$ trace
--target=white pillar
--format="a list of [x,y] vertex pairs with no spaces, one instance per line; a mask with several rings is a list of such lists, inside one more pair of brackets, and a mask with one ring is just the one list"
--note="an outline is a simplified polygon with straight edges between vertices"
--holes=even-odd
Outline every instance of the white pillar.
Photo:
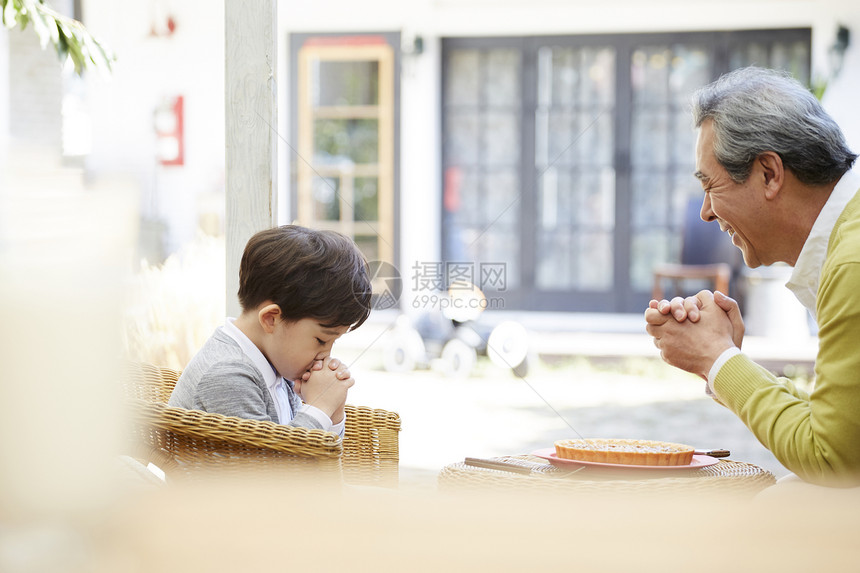
[[277,210],[276,206],[277,136],[276,61],[277,47],[276,24],[277,0],[225,0],[225,50],[226,194],[225,224],[226,238],[226,307],[228,316],[236,316],[240,313],[237,297],[239,265],[244,246],[252,234],[275,225]]

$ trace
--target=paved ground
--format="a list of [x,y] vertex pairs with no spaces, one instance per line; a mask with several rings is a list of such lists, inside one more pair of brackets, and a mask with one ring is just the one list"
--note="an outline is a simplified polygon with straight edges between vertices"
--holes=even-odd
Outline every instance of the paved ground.
[[350,395],[351,403],[395,410],[402,416],[401,451],[401,478],[403,486],[433,487],[440,468],[469,456],[480,457],[525,453],[553,445],[553,440],[578,436],[653,439],[686,443],[702,448],[723,448],[731,450],[733,459],[749,461],[769,470],[779,477],[788,473],[731,412],[704,396],[702,380],[669,367],[653,357],[636,357],[599,364],[584,358],[556,359],[554,364],[539,363],[522,379],[482,358],[469,378],[454,379],[428,368],[401,375],[383,371],[376,344],[366,351],[344,348],[339,351],[344,360],[353,361],[351,368],[357,383]]

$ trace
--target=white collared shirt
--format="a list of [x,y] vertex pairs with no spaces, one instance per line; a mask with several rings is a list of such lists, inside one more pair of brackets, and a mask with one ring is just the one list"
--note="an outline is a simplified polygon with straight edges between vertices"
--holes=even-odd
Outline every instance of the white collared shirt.
[[[222,328],[225,334],[231,337],[240,347],[244,354],[248,356],[262,374],[266,385],[274,402],[280,424],[287,424],[294,418],[290,403],[286,380],[280,376],[255,344],[234,324],[235,318],[227,318]],[[323,430],[333,432],[343,436],[345,424],[344,420],[337,424],[333,424],[330,418],[323,411],[316,407],[308,404],[303,404],[300,410],[314,417],[322,426]]]
[[809,311],[817,319],[816,300],[822,266],[826,257],[828,243],[837,219],[860,188],[860,173],[850,170],[844,174],[837,184],[820,212],[798,257],[789,281],[785,285]]
[[[835,224],[849,202],[860,189],[860,173],[850,169],[840,178],[820,212],[799,254],[790,278],[785,286],[792,291],[804,307],[817,319],[816,302],[821,271],[827,252],[827,246]],[[714,397],[714,381],[721,367],[732,357],[742,352],[737,348],[733,347],[723,352],[717,359],[709,371],[706,392]]]

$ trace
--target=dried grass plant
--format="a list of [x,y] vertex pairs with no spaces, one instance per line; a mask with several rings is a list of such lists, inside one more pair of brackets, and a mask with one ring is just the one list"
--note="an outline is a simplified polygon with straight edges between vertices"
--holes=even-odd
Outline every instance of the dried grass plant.
[[225,238],[199,233],[196,239],[158,265],[153,265],[144,261],[134,279],[126,312],[124,333],[127,353],[130,359],[182,370],[223,320],[225,315]]

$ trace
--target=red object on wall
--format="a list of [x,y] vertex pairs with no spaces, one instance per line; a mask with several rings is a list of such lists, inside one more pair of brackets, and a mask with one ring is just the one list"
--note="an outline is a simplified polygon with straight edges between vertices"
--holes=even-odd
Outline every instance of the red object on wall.
[[183,96],[165,97],[161,104],[156,107],[154,115],[154,126],[156,134],[156,157],[161,165],[184,165],[183,101]]
[[460,167],[454,166],[446,168],[444,175],[443,204],[446,211],[451,213],[455,213],[459,211],[461,204],[461,199],[462,171]]

